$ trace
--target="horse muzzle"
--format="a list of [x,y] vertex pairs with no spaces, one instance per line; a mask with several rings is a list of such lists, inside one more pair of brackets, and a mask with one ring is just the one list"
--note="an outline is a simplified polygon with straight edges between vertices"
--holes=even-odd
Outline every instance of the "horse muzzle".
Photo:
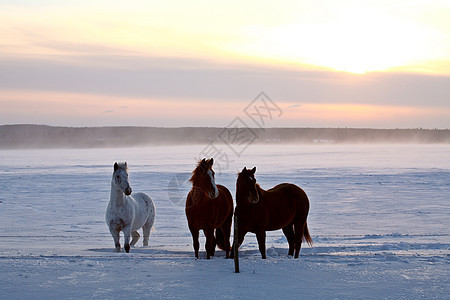
[[210,199],[216,199],[219,195],[219,193],[215,191],[213,192],[209,192],[208,195]]
[[131,187],[127,187],[129,188],[126,188],[124,192],[126,196],[127,194],[127,196],[131,195],[132,191]]

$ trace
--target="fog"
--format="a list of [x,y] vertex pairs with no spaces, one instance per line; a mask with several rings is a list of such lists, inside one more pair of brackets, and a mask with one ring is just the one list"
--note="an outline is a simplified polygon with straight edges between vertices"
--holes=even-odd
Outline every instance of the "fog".
[[43,148],[90,148],[171,145],[228,145],[233,151],[238,153],[251,144],[337,144],[360,143],[418,143],[425,144],[450,143],[450,130],[431,129],[366,129],[344,128],[245,128],[189,127],[169,128],[147,127],[84,127],[80,128],[70,127],[58,127],[39,125],[5,125],[0,127],[0,149]]

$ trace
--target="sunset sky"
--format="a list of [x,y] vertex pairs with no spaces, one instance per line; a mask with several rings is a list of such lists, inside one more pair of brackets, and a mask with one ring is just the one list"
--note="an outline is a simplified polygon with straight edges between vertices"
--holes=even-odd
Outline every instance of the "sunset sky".
[[149,1],[145,0],[117,1],[1,0],[0,8],[0,124],[40,124],[70,126],[93,126],[126,125],[172,127],[185,126],[205,126],[224,127],[237,117],[252,125],[244,109],[263,91],[283,112],[265,125],[272,127],[450,128],[450,1],[414,0],[334,1]]

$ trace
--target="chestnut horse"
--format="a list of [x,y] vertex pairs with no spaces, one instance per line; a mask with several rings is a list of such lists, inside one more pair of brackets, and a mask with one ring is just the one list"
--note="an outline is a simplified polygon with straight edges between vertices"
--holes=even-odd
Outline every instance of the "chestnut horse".
[[303,238],[310,245],[312,245],[312,240],[309,234],[306,221],[309,209],[309,201],[305,192],[299,187],[293,184],[285,183],[280,184],[268,190],[263,190],[256,182],[254,175],[256,171],[256,167],[251,170],[244,169],[238,175],[236,187],[236,212],[238,219],[238,245],[241,245],[247,232],[251,232],[256,234],[260,252],[264,260],[266,257],[266,250],[265,245],[266,231],[282,229],[287,239],[289,246],[288,255],[298,258]]
[[214,176],[215,174],[212,168],[214,160],[212,158],[208,160],[204,159],[199,162],[190,180],[193,186],[187,197],[185,210],[189,228],[192,235],[195,257],[199,259],[199,230],[202,229],[206,238],[206,242],[205,247],[208,259],[215,254],[215,249],[216,245],[226,252],[226,258],[229,258],[230,249],[230,240],[231,226],[233,214],[233,200],[231,194],[227,188],[221,185],[216,185]]

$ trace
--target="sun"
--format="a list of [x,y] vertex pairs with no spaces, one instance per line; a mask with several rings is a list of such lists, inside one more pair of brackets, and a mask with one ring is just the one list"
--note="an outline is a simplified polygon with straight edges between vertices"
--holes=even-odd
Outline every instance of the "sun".
[[[305,50],[304,59],[306,63],[332,68],[339,71],[345,71],[355,73],[364,73],[374,71],[381,71],[405,65],[414,61],[424,50],[417,37],[423,34],[423,30],[412,24],[405,24],[397,20],[367,12],[365,13],[347,11],[337,22],[320,26],[313,26],[309,28],[316,38]],[[298,52],[302,54],[302,45],[294,45]]]
[[232,51],[266,60],[273,60],[312,65],[343,71],[355,73],[363,73],[375,71],[383,71],[416,63],[431,53],[431,39],[436,37],[426,28],[417,23],[392,17],[375,10],[358,7],[354,9],[344,9],[324,20],[317,21],[300,19],[290,23],[273,27],[257,26],[249,26],[243,29],[243,33],[239,43],[231,46]]

